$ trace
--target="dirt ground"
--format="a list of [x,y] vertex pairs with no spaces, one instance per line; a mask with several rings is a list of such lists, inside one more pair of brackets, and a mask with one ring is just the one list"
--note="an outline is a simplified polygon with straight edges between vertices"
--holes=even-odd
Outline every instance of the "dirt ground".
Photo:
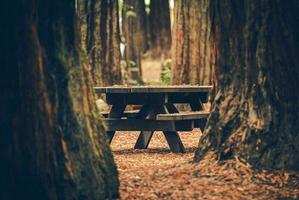
[[188,153],[183,154],[175,154],[170,152],[167,144],[162,133],[160,132],[155,133],[147,150],[134,150],[133,147],[138,136],[138,132],[117,132],[112,143],[112,148],[118,168],[120,180],[120,187],[121,199],[249,199],[299,199],[299,175],[294,173],[279,171],[275,171],[269,172],[265,171],[259,172],[254,172],[251,167],[236,160],[219,163],[210,157],[198,164],[193,164],[192,161],[199,137],[202,133],[197,129],[192,132],[179,133]]

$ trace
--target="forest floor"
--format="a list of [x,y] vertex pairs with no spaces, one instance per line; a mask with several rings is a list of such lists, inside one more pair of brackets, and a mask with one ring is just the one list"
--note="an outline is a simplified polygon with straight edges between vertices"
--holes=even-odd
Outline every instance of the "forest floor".
[[160,132],[155,133],[147,150],[134,150],[133,148],[138,136],[138,132],[117,132],[111,145],[116,163],[118,167],[120,182],[120,189],[121,199],[266,199],[299,199],[299,174],[282,171],[264,171],[256,172],[248,165],[236,160],[223,162],[216,162],[210,157],[197,164],[192,163],[193,158],[201,132],[197,128],[192,132],[180,133],[182,141],[186,148],[187,153],[183,154],[175,154],[170,152],[163,134]]
[[[191,132],[179,133],[187,152],[184,154],[177,154],[171,153],[163,134],[160,132],[155,133],[147,150],[135,150],[133,148],[138,136],[138,132],[117,132],[111,145],[116,163],[118,167],[120,182],[120,189],[121,199],[222,199],[299,199],[299,174],[281,171],[266,171],[256,172],[249,166],[237,160],[222,162],[217,162],[208,156],[207,158],[198,164],[193,164],[192,162],[201,134],[200,129],[196,129]],[[142,61],[143,63],[143,79],[147,84],[159,83],[161,68],[160,60],[154,60],[146,59]]]

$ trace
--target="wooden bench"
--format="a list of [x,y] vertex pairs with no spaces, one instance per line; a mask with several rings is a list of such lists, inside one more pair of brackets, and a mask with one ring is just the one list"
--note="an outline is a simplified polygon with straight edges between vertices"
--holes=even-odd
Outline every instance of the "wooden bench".
[[[116,131],[141,131],[134,147],[136,149],[146,149],[151,141],[152,136],[155,131],[162,131],[170,148],[171,151],[175,153],[184,153],[185,149],[177,131],[191,131],[195,128],[201,128],[202,131],[207,119],[208,113],[202,111],[204,110],[203,103],[207,103],[209,93],[213,87],[211,86],[186,86],[141,86],[126,87],[122,86],[108,87],[94,87],[96,94],[106,94],[106,103],[111,106],[110,112],[104,112],[102,113],[105,117],[104,121],[106,126],[107,133],[110,144]],[[175,106],[175,104],[189,104],[193,112],[191,113],[180,113]],[[126,107],[132,105],[139,105],[140,109],[138,113],[135,111],[125,111]]]
[[[137,116],[139,112],[138,110],[134,110],[130,111],[127,111],[123,112],[122,117],[130,118],[134,118],[137,117]],[[108,118],[109,114],[109,112],[107,111],[101,112],[101,114],[106,118]]]
[[195,120],[199,119],[206,118],[209,116],[210,112],[206,111],[195,111],[197,112],[192,112],[178,113],[160,114],[159,113],[156,117],[157,120],[176,120],[174,121],[183,120]]
[[203,129],[205,125],[207,117],[209,116],[210,112],[204,111],[198,111],[196,112],[177,113],[165,114],[157,114],[156,119],[132,119],[128,118],[116,119],[118,118],[103,119],[106,123],[106,127],[108,131],[166,131],[191,131],[195,128],[199,128]]

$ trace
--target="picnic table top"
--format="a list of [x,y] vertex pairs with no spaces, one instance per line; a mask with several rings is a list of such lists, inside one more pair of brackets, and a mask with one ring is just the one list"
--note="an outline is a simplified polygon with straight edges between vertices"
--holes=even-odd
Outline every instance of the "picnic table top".
[[181,85],[179,86],[122,86],[102,87],[94,87],[95,92],[98,93],[185,93],[183,92],[191,93],[204,92],[208,92],[214,87],[210,85],[203,86],[187,85]]

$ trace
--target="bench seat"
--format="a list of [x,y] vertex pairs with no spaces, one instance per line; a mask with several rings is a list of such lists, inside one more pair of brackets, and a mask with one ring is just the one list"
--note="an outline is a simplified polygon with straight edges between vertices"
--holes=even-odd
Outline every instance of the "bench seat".
[[160,114],[159,113],[156,117],[157,120],[172,120],[176,121],[183,120],[194,120],[207,118],[209,116],[210,112],[206,111],[195,111],[197,112],[192,112],[178,113]]
[[[139,111],[140,110],[133,110],[131,111],[125,111],[122,116],[123,117],[130,118],[134,118],[138,115]],[[101,112],[102,115],[106,118],[108,118],[109,112]]]
[[192,131],[194,127],[195,128],[196,128],[194,120],[174,121],[176,120],[161,120],[139,119],[131,119],[127,118],[129,119],[103,119],[105,126],[107,131]]

